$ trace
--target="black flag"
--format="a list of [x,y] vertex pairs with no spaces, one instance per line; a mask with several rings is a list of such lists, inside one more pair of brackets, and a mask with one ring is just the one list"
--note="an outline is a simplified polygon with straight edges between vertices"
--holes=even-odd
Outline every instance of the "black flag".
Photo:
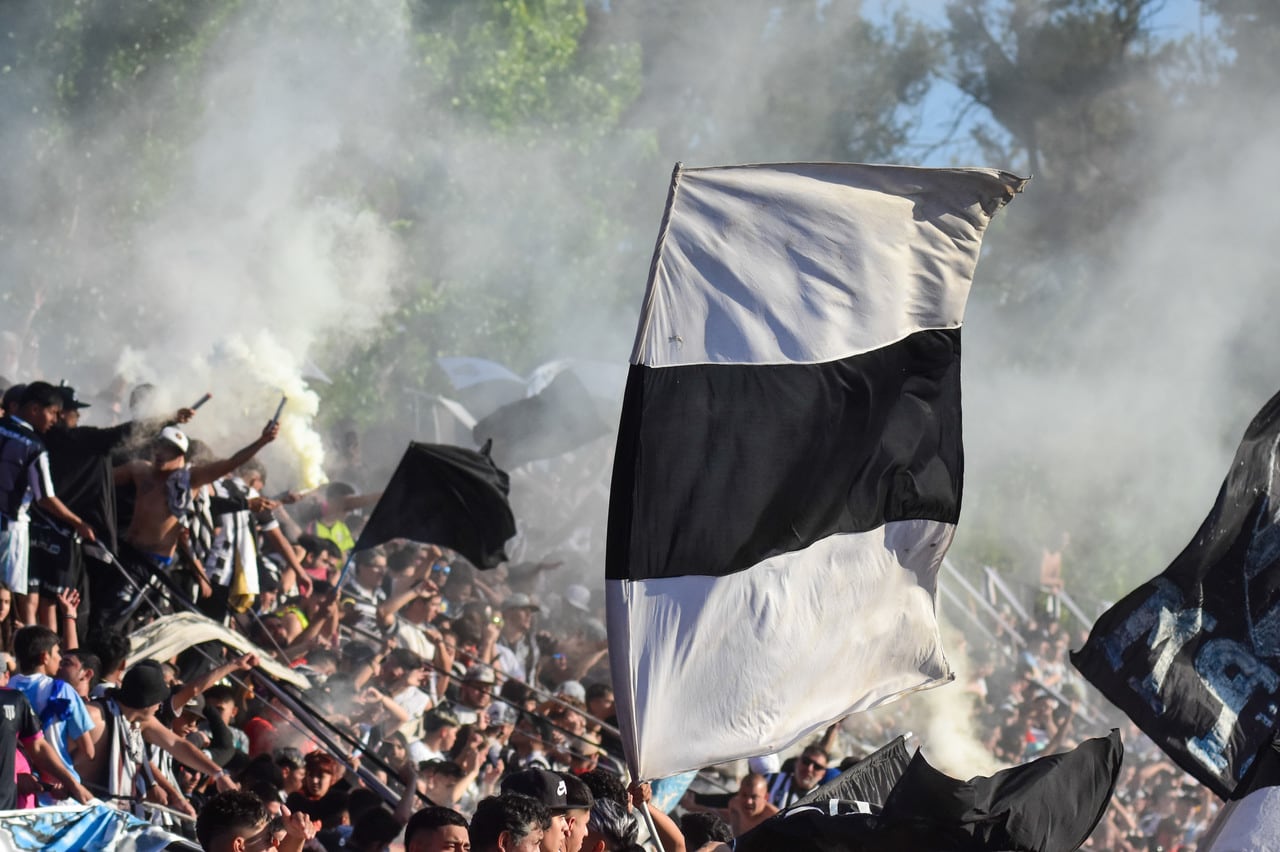
[[985,777],[960,782],[932,768],[918,751],[893,789],[879,814],[860,812],[850,803],[827,802],[792,806],[737,840],[736,852],[763,852],[784,849],[794,852],[901,852],[908,849],[914,852],[1071,852],[1087,839],[1110,803],[1123,752],[1118,731],[1105,738],[1090,739],[1071,752],[1053,755]]
[[1223,798],[1231,796],[1257,753],[1274,736],[1280,699],[1280,507],[1277,503],[1277,449],[1280,442],[1280,397],[1278,393],[1264,406],[1247,429],[1214,506],[1191,542],[1162,574],[1136,589],[1098,619],[1084,648],[1072,655],[1072,663],[1111,701],[1119,707],[1179,765]]
[[1197,848],[1212,852],[1235,852],[1239,850],[1259,850],[1280,848],[1280,740],[1273,740],[1264,746],[1235,790],[1231,799],[1219,812],[1212,827],[1199,839]]
[[369,548],[394,538],[404,538],[448,547],[459,552],[479,568],[492,568],[507,559],[502,547],[516,532],[513,515],[508,503],[509,477],[489,458],[487,445],[479,452],[457,447],[414,442],[409,446],[355,545],[354,550]]
[[596,403],[578,377],[570,369],[560,372],[539,394],[507,404],[478,422],[473,430],[473,436],[478,443],[494,441],[494,457],[505,466],[514,467],[526,462],[555,457],[575,449],[607,433],[608,428],[597,412]]
[[905,738],[900,736],[855,764],[835,778],[817,787],[795,802],[793,806],[836,800],[867,803],[881,808],[890,792],[902,777],[911,761],[911,757],[905,745]]

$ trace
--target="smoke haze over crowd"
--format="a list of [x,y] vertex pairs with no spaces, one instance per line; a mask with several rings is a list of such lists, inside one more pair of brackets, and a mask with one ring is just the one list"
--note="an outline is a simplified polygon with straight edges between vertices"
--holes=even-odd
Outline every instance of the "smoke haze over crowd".
[[[490,356],[522,372],[558,356],[625,362],[672,160],[689,164],[852,158],[907,160],[934,117],[919,114],[931,77],[911,70],[927,53],[908,20],[878,14],[879,30],[860,23],[858,3],[741,4],[731,18],[714,2],[678,16],[664,4],[587,3],[579,75],[565,74],[582,110],[504,100],[501,62],[463,87],[432,59],[488,50],[475,34],[446,50],[449,30],[413,4],[381,0],[352,7],[320,3],[282,12],[260,3],[226,3],[193,19],[202,34],[155,51],[120,49],[108,63],[81,48],[56,49],[60,31],[40,3],[7,4],[0,144],[15,165],[0,178],[0,259],[7,330],[18,333],[37,293],[44,299],[33,324],[41,352],[30,369],[93,394],[114,380],[154,382],[167,406],[215,393],[197,428],[223,452],[250,438],[286,394],[285,445],[267,460],[290,470],[288,487],[322,480],[322,412],[341,392],[315,377],[315,364],[333,379],[378,390],[386,468],[411,432],[398,391],[413,366],[428,393],[451,391],[429,362],[437,355]],[[1161,568],[1187,541],[1210,503],[1247,418],[1277,386],[1270,332],[1275,118],[1254,91],[1209,69],[1188,74],[1204,91],[1174,91],[1166,100],[1214,106],[1168,113],[1098,159],[1079,187],[1140,187],[1140,192],[1082,193],[1064,217],[1105,222],[1099,235],[1062,227],[1062,239],[1029,246],[1013,222],[1069,180],[1046,158],[1026,194],[992,229],[971,298],[965,338],[967,492],[956,556],[993,561],[1033,579],[1040,549],[1071,533],[1066,572],[1108,578],[1091,589],[1102,600]],[[128,46],[109,4],[83,4],[78,25],[105,43]],[[971,161],[994,151],[974,144],[962,164],[1027,170],[1027,160],[1011,142],[1008,161]],[[390,329],[419,348],[360,348],[368,335]],[[526,110],[554,115],[514,133]],[[73,68],[100,68],[91,87]]]

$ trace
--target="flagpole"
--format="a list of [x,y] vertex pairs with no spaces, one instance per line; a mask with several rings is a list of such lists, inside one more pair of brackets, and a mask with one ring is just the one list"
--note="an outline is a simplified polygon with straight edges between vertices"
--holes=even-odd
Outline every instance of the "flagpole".
[[335,586],[335,591],[340,592],[343,586],[348,579],[350,570],[353,563],[355,549],[354,546],[351,552],[346,559]]
[[[391,767],[376,754],[364,750],[362,744],[352,743],[353,739],[337,730],[328,719],[310,709],[304,702],[289,695],[264,671],[255,671],[258,678],[268,690],[282,699],[294,713],[294,718],[281,717],[287,724],[305,736],[317,738],[341,765],[369,783],[371,788],[381,796],[387,804],[391,804],[395,793],[384,785],[363,766],[354,767],[346,760],[343,752],[334,745],[324,732],[320,723],[347,739],[354,748],[359,748],[365,757],[392,776]],[[108,557],[107,562],[117,568],[128,583],[143,597],[145,590],[127,571],[111,551],[102,546],[101,550]],[[178,600],[192,613],[207,618],[189,601],[179,596]],[[233,673],[227,678],[244,687],[245,682]],[[194,645],[209,662],[219,664],[205,651]],[[157,614],[163,616],[153,601],[148,601]],[[301,704],[304,709],[295,709]]]
[[659,852],[665,852],[665,849],[658,834],[655,822],[649,809],[650,803],[646,801],[642,807],[642,811],[644,819],[649,831],[651,841],[657,848]]

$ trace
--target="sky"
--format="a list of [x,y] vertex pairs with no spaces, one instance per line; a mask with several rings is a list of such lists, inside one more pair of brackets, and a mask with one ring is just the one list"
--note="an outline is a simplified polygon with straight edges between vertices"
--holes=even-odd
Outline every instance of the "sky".
[[[920,131],[910,147],[916,152],[919,165],[938,167],[978,164],[979,156],[966,129],[983,116],[980,110],[972,110],[957,126],[956,118],[965,105],[966,97],[945,80],[937,80],[919,110]],[[1212,18],[1204,14],[1198,0],[1166,0],[1152,9],[1152,31],[1160,37],[1172,39],[1201,32],[1213,26]],[[946,25],[945,0],[897,0],[876,2],[866,4],[865,13],[871,20],[884,21],[894,9],[901,8],[928,23],[941,27]]]

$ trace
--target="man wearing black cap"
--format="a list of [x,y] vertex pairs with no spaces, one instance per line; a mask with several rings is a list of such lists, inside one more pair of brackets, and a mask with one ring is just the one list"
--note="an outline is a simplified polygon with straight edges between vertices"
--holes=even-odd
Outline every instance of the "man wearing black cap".
[[[101,548],[117,553],[117,509],[111,455],[137,435],[157,431],[167,424],[165,420],[133,421],[106,428],[79,425],[80,411],[90,405],[77,399],[75,389],[64,384],[57,388],[64,401],[59,421],[43,436],[48,451],[53,484],[61,499],[99,533],[100,547],[93,544],[83,547],[58,524],[32,524],[32,582],[38,586],[40,622],[56,630],[56,599],[63,589],[77,587],[83,568],[87,568],[91,608],[95,615],[108,621],[116,608],[110,600],[123,589],[124,582]],[[168,422],[186,423],[195,415],[192,409],[179,409]]]
[[566,852],[570,834],[568,812],[574,808],[568,797],[568,785],[565,779],[556,773],[534,768],[511,774],[502,780],[501,788],[503,793],[524,795],[539,801],[550,813],[550,825],[544,832],[539,845],[540,852]]
[[53,385],[37,381],[28,385],[20,398],[17,414],[0,419],[0,577],[20,599],[18,608],[22,624],[35,623],[37,598],[30,594],[29,555],[29,522],[33,505],[48,518],[91,541],[95,538],[94,529],[63,503],[56,495],[50,469],[49,456],[42,439],[56,421],[63,406],[63,395]]
[[170,699],[171,692],[159,663],[143,659],[126,672],[119,688],[108,690],[105,697],[92,703],[104,723],[93,728],[95,759],[76,766],[87,783],[106,790],[113,797],[140,798],[156,785],[143,743],[163,749],[188,768],[211,776],[219,790],[239,789],[227,773],[194,745],[180,738],[156,719],[155,714],[161,704]]
[[568,828],[568,835],[564,852],[581,852],[588,830],[588,822],[595,800],[590,788],[573,773],[559,772],[566,784],[566,799],[569,807],[566,813]]

